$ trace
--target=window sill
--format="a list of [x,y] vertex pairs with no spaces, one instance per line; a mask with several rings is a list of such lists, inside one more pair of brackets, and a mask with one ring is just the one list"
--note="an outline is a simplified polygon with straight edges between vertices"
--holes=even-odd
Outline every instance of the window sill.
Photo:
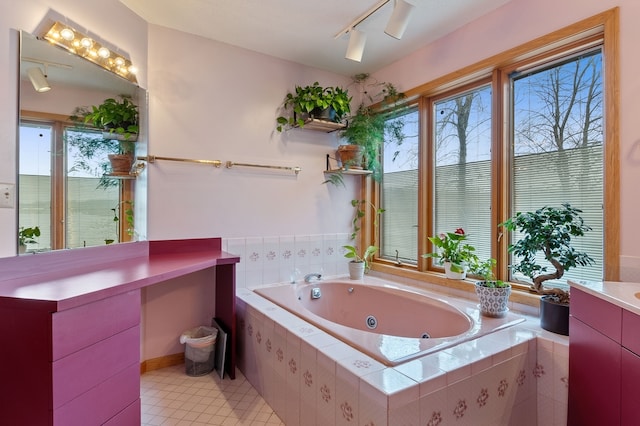
[[[451,289],[475,294],[474,284],[476,280],[471,279],[459,280],[454,280],[446,278],[443,273],[430,272],[420,272],[412,265],[405,265],[399,266],[389,263],[376,262],[371,264],[371,269],[374,271],[423,282],[427,284],[442,287],[448,290]],[[540,295],[534,294],[520,288],[522,286],[512,283],[512,291],[509,300],[513,303],[539,308],[539,303]],[[446,293],[448,291],[442,290]]]

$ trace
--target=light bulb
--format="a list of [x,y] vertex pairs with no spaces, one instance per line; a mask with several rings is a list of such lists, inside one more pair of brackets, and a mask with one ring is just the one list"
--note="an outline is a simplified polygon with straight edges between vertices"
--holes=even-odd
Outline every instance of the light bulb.
[[128,69],[128,71],[132,74],[136,74],[138,71],[137,67],[136,67],[133,65],[131,65]]
[[93,40],[87,37],[85,37],[80,42],[82,46],[88,49],[89,48],[91,48],[93,44]]
[[110,50],[104,47],[101,47],[98,51],[98,56],[99,56],[104,59],[109,58],[110,54]]
[[62,38],[68,41],[70,41],[74,39],[75,36],[74,31],[68,28],[65,28],[59,32]]
[[123,58],[119,57],[118,57],[116,58],[115,59],[115,64],[120,67],[121,66],[125,64],[125,60]]

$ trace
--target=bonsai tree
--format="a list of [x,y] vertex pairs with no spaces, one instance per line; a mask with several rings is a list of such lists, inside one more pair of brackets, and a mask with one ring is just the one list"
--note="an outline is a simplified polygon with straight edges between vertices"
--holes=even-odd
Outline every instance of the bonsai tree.
[[134,104],[129,96],[121,95],[119,100],[112,98],[105,99],[103,103],[97,106],[93,106],[88,109],[76,111],[81,113],[75,117],[81,116],[85,124],[91,124],[95,127],[103,129],[110,134],[119,135],[126,141],[135,140],[135,135],[139,132],[138,119],[138,107]]
[[453,232],[449,232],[441,234],[437,236],[428,237],[429,240],[437,250],[434,252],[423,254],[423,258],[436,258],[441,265],[445,262],[450,262],[450,268],[452,272],[461,273],[465,272],[465,266],[471,266],[477,264],[478,260],[475,254],[475,247],[465,242],[467,238],[467,236],[462,228],[458,228]]
[[[352,221],[353,231],[349,238],[352,240],[356,240],[358,235],[361,230],[362,220],[365,216],[367,212],[361,207],[365,207],[369,206],[374,211],[374,227],[377,227],[379,215],[385,211],[384,209],[376,208],[372,203],[365,200],[357,200],[355,199],[350,202],[355,211],[354,217]],[[346,245],[342,247],[346,250],[344,256],[353,262],[365,264],[365,271],[370,270],[370,260],[378,250],[377,245],[371,245],[360,251],[356,245]]]
[[[587,266],[593,264],[594,260],[586,253],[577,251],[572,245],[572,237],[581,237],[592,228],[585,224],[580,214],[581,210],[573,207],[568,203],[564,203],[560,209],[546,206],[533,212],[519,213],[501,224],[507,231],[519,231],[525,235],[514,244],[509,245],[508,251],[518,258],[519,262],[509,266],[513,272],[519,272],[532,280],[531,289],[540,294],[553,296],[558,303],[569,303],[569,292],[557,288],[545,289],[543,283],[548,280],[561,278],[566,270],[578,266]],[[555,271],[549,271],[547,267],[538,264],[537,254],[542,254],[543,258],[554,267]]]
[[306,116],[312,116],[316,118],[322,118],[331,121],[338,122],[342,120],[344,116],[350,112],[350,103],[352,98],[349,96],[348,91],[338,87],[321,87],[318,82],[314,82],[313,85],[303,87],[299,86],[295,86],[295,93],[288,92],[282,104],[282,108],[291,112],[290,116],[281,116],[277,117],[277,130],[281,133],[286,126],[295,126],[304,127]]

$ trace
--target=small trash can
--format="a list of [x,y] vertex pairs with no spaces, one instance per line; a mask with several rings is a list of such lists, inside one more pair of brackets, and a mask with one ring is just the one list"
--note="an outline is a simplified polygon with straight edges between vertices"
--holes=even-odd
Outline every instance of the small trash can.
[[215,355],[215,345],[218,330],[214,327],[201,326],[185,331],[180,337],[180,343],[185,344],[185,371],[188,376],[200,376],[208,374],[214,369]]

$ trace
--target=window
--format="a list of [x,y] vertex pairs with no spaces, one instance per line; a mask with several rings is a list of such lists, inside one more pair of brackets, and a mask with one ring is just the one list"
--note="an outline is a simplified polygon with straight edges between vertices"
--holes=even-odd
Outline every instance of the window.
[[61,121],[39,121],[22,120],[20,127],[19,208],[19,227],[40,227],[41,236],[27,246],[29,251],[45,251],[55,249],[91,246],[114,242],[129,241],[129,236],[123,231],[131,204],[123,197],[121,202],[122,185],[119,180],[104,179],[106,152],[86,153],[82,141],[102,141],[100,134],[87,129],[79,130]]
[[[514,73],[510,76],[512,117],[512,174],[512,212],[535,210],[546,205],[557,206],[567,202],[583,211],[581,216],[593,229],[573,244],[577,250],[588,252],[595,261],[594,265],[570,269],[556,285],[561,285],[567,278],[603,280],[603,150],[604,137],[603,128],[604,115],[603,106],[602,54],[599,48],[545,66]],[[553,271],[552,266],[541,259],[537,262]],[[520,237],[516,233],[514,241]]]
[[480,258],[496,257],[498,278],[527,281],[526,277],[511,277],[507,268],[512,261],[507,251],[508,241],[500,238],[499,223],[521,211],[535,210],[546,205],[559,207],[564,201],[583,211],[582,216],[592,230],[575,244],[576,250],[585,251],[595,259],[595,265],[570,269],[556,285],[563,286],[567,279],[616,280],[618,261],[619,204],[616,187],[605,187],[604,182],[618,184],[618,169],[606,166],[618,162],[616,100],[616,50],[614,33],[616,29],[615,10],[598,16],[602,26],[593,32],[593,21],[576,24],[546,37],[493,57],[412,91],[419,94],[419,105],[406,114],[389,118],[405,120],[405,140],[401,145],[384,146],[382,182],[372,188],[384,211],[380,224],[380,255],[373,268],[393,273],[395,260],[418,272],[442,269],[420,255],[432,251],[426,237],[463,227]]

